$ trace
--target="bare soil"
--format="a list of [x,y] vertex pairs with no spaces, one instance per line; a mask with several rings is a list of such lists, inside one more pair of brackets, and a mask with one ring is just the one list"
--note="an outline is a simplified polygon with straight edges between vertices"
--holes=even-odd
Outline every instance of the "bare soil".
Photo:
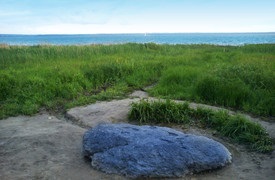
[[[136,91],[126,99],[107,102],[99,102],[83,107],[79,107],[71,109],[67,112],[65,117],[59,116],[54,116],[48,113],[41,113],[31,117],[24,116],[12,117],[0,121],[0,180],[21,179],[70,179],[74,180],[83,179],[126,179],[125,177],[114,175],[105,174],[99,171],[92,169],[88,161],[83,158],[81,153],[82,137],[84,132],[89,128],[94,126],[99,123],[113,123],[124,122],[128,123],[127,116],[131,103],[137,101],[141,98],[147,98],[147,94],[142,91]],[[251,180],[266,179],[274,179],[275,173],[275,153],[267,154],[261,154],[247,151],[243,146],[232,143],[221,137],[216,136],[214,131],[176,125],[169,125],[173,128],[183,132],[206,136],[214,139],[224,144],[230,151],[233,157],[233,163],[223,168],[194,175],[189,175],[180,179],[189,179],[193,180],[206,179],[247,179]],[[275,126],[274,122],[268,122],[246,115],[250,120],[258,122],[265,127],[270,136],[275,140]],[[191,103],[191,107],[205,106]],[[206,106],[213,109],[219,109],[215,107]]]

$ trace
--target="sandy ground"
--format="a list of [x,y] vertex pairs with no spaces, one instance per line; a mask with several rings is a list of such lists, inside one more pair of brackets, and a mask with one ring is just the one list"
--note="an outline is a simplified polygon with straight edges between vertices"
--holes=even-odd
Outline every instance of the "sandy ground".
[[[147,97],[146,93],[139,91],[135,91],[128,99],[109,101],[111,102],[100,102],[83,107],[74,108],[68,111],[65,117],[60,116],[56,117],[47,113],[43,113],[30,117],[23,116],[13,117],[0,121],[0,180],[21,179],[70,179],[74,180],[83,179],[126,179],[125,177],[114,175],[105,174],[99,171],[92,169],[88,161],[83,158],[81,152],[82,137],[84,132],[89,128],[94,126],[99,123],[108,123],[127,122],[127,115],[131,102],[138,101],[140,98]],[[210,172],[206,172],[196,175],[191,175],[178,179],[190,179],[194,180],[198,179],[247,179],[251,180],[266,179],[274,179],[275,173],[275,153],[265,155],[247,151],[244,147],[231,143],[213,135],[212,131],[176,126],[171,127],[181,131],[210,137],[224,144],[230,151],[233,157],[233,163],[224,168]],[[275,138],[275,124],[261,121],[247,115],[251,120],[259,122],[265,127],[272,138]],[[199,106],[192,103],[191,106]],[[206,106],[212,108],[216,107]]]

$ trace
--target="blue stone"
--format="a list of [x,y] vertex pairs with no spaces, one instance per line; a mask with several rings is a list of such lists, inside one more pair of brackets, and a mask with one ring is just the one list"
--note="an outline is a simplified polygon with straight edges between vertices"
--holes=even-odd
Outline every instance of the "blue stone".
[[93,167],[106,173],[111,173],[123,175],[133,178],[146,177],[180,177],[189,174],[219,168],[224,166],[231,162],[231,154],[225,146],[218,142],[206,137],[183,133],[170,128],[154,126],[139,126],[127,124],[101,124],[87,131],[83,137],[83,154],[91,159],[91,163]]

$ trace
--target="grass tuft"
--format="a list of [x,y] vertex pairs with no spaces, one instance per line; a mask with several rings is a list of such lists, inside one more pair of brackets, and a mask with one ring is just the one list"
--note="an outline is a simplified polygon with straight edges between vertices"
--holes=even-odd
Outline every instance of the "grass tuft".
[[129,120],[134,121],[138,121],[141,123],[164,123],[191,124],[195,124],[206,128],[210,128],[216,130],[221,135],[227,137],[236,142],[247,145],[253,150],[264,153],[271,152],[272,150],[272,141],[268,134],[266,133],[265,129],[258,124],[250,121],[244,117],[240,115],[230,115],[225,111],[215,111],[210,109],[200,108],[194,109],[190,108],[187,103],[177,103],[169,100],[163,101],[155,101],[141,100],[140,102],[132,103],[131,109],[129,113]]

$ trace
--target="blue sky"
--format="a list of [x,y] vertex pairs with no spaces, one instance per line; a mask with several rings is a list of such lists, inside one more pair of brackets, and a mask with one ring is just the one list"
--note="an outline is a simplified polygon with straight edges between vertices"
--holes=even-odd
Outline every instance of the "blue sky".
[[164,32],[275,32],[275,0],[0,0],[0,34],[82,34],[105,33],[141,33]]

